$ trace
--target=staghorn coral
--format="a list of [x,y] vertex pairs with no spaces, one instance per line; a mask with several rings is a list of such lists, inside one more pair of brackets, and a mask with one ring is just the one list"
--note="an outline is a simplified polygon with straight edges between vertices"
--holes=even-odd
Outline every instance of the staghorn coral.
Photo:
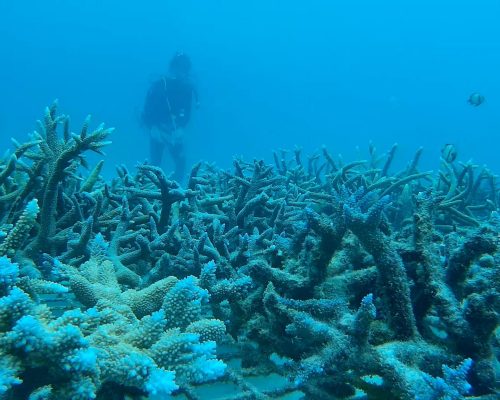
[[379,228],[381,222],[382,212],[388,201],[388,197],[382,197],[376,202],[370,201],[369,196],[364,196],[362,191],[353,194],[344,205],[345,216],[348,228],[357,236],[363,246],[372,256],[377,267],[380,282],[385,291],[384,295],[390,318],[389,322],[397,337],[403,339],[411,339],[417,334],[410,296],[410,290],[404,266],[400,257],[388,238]]
[[[309,399],[348,399],[361,389],[368,399],[428,399],[496,396],[499,291],[498,216],[496,212],[499,191],[493,173],[470,164],[440,162],[438,173],[419,172],[420,148],[405,168],[393,173],[397,145],[381,156],[371,144],[367,159],[344,163],[325,149],[303,161],[301,151],[275,153],[275,166],[234,159],[232,172],[204,163],[194,164],[185,190],[154,166],[140,165],[135,175],[120,165],[116,178],[108,182],[98,179],[99,166],[86,178],[76,176],[84,146],[70,157],[63,171],[54,174],[57,158],[81,139],[71,138],[66,118],[60,118],[49,108],[41,133],[25,144],[18,144],[14,155],[2,161],[0,204],[4,247],[13,247],[7,254],[20,263],[20,271],[5,260],[0,287],[0,326],[7,336],[37,345],[40,329],[50,338],[72,329],[75,337],[87,342],[80,357],[88,362],[82,367],[71,354],[55,353],[72,368],[81,369],[80,389],[104,398],[117,389],[123,393],[136,390],[156,398],[176,390],[193,399],[200,399],[193,387],[216,377],[235,383],[240,390],[237,398],[270,398],[298,388]],[[25,369],[11,346],[0,350],[8,365],[0,377],[0,388],[8,395],[25,384],[17,381]],[[56,369],[52,380],[29,389],[35,399],[78,392],[78,384]],[[274,372],[290,375],[289,385],[281,391],[262,393],[245,380],[246,375]],[[216,359],[214,342],[227,340],[226,331],[232,336],[234,351],[244,367],[237,373]],[[40,215],[30,229],[22,229],[23,214],[32,198],[41,204]],[[48,291],[63,296],[65,306],[52,316],[42,294]],[[93,352],[89,348],[108,349],[95,354],[102,367],[97,379],[92,373]],[[46,198],[51,199],[52,218],[42,218]],[[55,128],[64,122],[66,139],[58,140]],[[6,237],[17,229],[22,233],[12,246]],[[39,241],[41,232],[51,232],[50,241]]]
[[[135,317],[130,307],[106,300],[99,300],[94,308],[90,308],[83,312],[77,309],[66,312],[57,318],[52,317],[47,308],[34,303],[26,293],[16,287],[18,270],[16,265],[3,257],[0,275],[6,289],[0,299],[0,353],[7,356],[1,360],[5,365],[0,388],[2,393],[22,397],[25,392],[35,389],[31,396],[49,395],[55,399],[79,399],[106,398],[106,387],[111,384],[120,386],[124,394],[132,387],[149,394],[152,398],[162,398],[180,387],[176,384],[199,383],[214,379],[224,374],[225,364],[215,358],[215,342],[209,340],[217,323],[200,322],[197,332],[185,332],[171,319],[166,319],[172,310],[163,309],[141,319]],[[46,370],[42,387],[35,388],[34,374],[41,368]],[[194,303],[199,292],[190,280],[191,297]],[[183,298],[170,303],[175,307],[182,307]]]
[[0,245],[0,255],[7,255],[10,257],[14,256],[16,252],[27,238],[32,228],[34,227],[39,211],[38,203],[36,199],[32,199],[28,204],[13,228],[6,234],[6,237]]
[[[40,131],[35,133],[41,140],[40,146],[47,169],[46,183],[43,188],[40,216],[40,228],[30,249],[31,253],[38,250],[49,252],[52,246],[50,242],[56,231],[56,215],[58,187],[79,163],[85,163],[82,154],[89,149],[102,154],[101,148],[110,143],[105,140],[113,129],[105,129],[102,124],[94,132],[88,133],[89,117],[85,122],[79,135],[69,133],[69,120],[65,117],[56,115],[57,102],[52,107],[47,108],[43,124],[39,123]],[[59,139],[57,135],[57,127],[60,123],[64,123],[64,139]]]

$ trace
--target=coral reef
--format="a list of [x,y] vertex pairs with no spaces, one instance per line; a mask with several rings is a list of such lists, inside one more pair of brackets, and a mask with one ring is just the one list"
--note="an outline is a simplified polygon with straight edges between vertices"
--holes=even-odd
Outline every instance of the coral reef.
[[[55,399],[170,398],[203,399],[197,389],[215,380],[238,388],[232,399],[267,399],[294,392],[308,399],[430,399],[495,398],[498,394],[500,252],[499,188],[491,171],[471,164],[441,160],[438,173],[419,171],[420,148],[406,168],[392,174],[397,145],[379,157],[371,144],[367,159],[345,163],[324,149],[303,162],[301,151],[274,153],[275,165],[236,159],[232,172],[201,162],[193,166],[185,188],[171,179],[159,168],[143,163],[134,175],[124,166],[117,167],[117,177],[108,182],[100,177],[101,161],[86,175],[85,151],[100,152],[112,130],[100,126],[90,134],[88,119],[78,135],[70,132],[68,117],[58,115],[55,103],[30,139],[0,161],[0,399]],[[251,376],[285,374],[288,382],[277,390],[260,390],[251,383]],[[56,133],[60,124],[63,128],[62,139]]]

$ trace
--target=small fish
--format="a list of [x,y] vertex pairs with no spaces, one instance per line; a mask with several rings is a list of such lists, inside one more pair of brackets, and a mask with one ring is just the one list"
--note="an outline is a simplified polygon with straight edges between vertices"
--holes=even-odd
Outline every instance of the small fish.
[[456,147],[452,144],[445,144],[441,150],[442,157],[446,162],[451,163],[457,158],[457,152]]
[[469,96],[468,103],[471,105],[476,107],[481,105],[485,101],[485,97],[479,93],[478,92],[474,92]]

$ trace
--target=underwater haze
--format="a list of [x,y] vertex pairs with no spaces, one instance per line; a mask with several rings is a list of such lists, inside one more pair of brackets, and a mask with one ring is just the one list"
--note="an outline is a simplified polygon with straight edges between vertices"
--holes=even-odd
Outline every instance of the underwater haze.
[[[435,161],[445,143],[455,144],[461,161],[471,159],[499,172],[498,150],[500,143],[500,2],[493,0],[475,1],[323,1],[188,1],[156,0],[141,2],[103,0],[21,1],[0,2],[0,124],[2,148],[9,146],[9,137],[24,140],[45,106],[58,98],[61,111],[71,116],[75,128],[89,112],[95,124],[102,122],[117,128],[112,137],[113,145],[107,149],[106,170],[112,172],[115,164],[125,163],[131,167],[148,157],[148,137],[139,120],[148,86],[167,71],[170,58],[178,49],[190,55],[200,96],[200,109],[195,111],[185,136],[188,162],[209,161],[223,167],[229,166],[233,156],[243,155],[245,159],[261,158],[271,160],[271,150],[303,147],[307,155],[325,145],[336,155],[340,153],[348,159],[357,156],[356,145],[364,152],[371,140],[381,153],[397,142],[399,147],[397,160],[407,160],[418,147],[424,146],[423,163],[430,168],[437,168]],[[472,92],[480,92],[487,100],[479,107],[473,107],[466,102]],[[173,168],[166,156],[165,168]]]
[[0,0],[0,400],[500,400],[500,2],[496,0],[343,1],[225,0],[120,0]]

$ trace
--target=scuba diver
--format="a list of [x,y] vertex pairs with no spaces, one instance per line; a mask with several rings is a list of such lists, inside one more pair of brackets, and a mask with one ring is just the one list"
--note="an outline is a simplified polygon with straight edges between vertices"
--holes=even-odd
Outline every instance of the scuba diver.
[[169,74],[152,83],[146,97],[142,117],[142,122],[149,132],[150,140],[150,153],[152,165],[160,166],[165,148],[167,148],[173,160],[175,169],[173,178],[178,181],[182,180],[185,174],[186,163],[183,140],[183,129],[188,123],[190,119],[193,100],[199,105],[197,92],[191,77],[191,60],[186,54],[179,52],[172,57],[169,66]]

